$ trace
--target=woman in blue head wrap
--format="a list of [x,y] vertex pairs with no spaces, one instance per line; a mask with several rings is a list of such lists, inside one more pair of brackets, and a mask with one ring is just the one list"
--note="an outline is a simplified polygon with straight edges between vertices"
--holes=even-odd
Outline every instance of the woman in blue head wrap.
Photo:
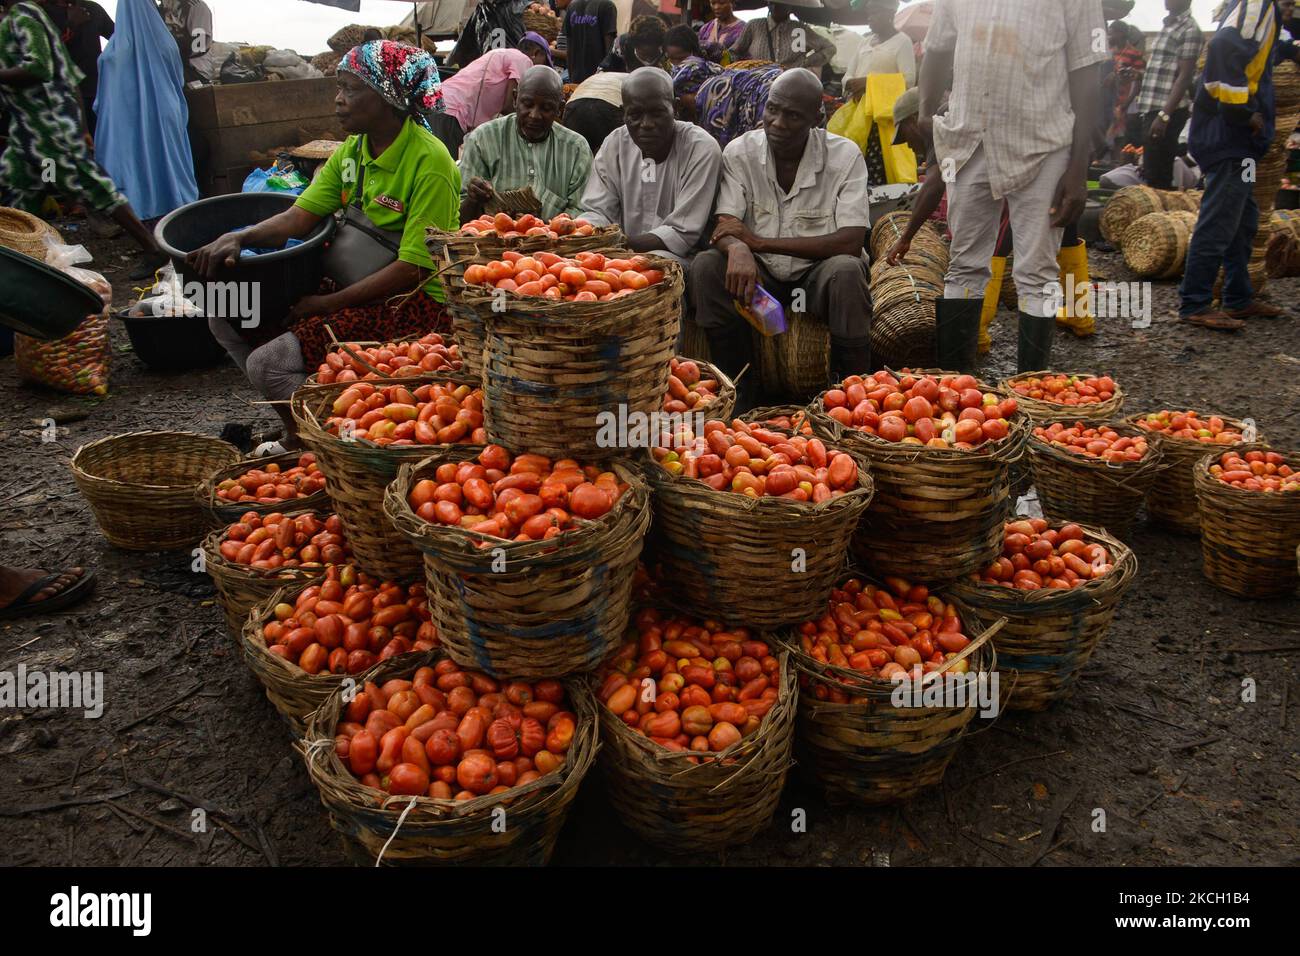
[[[293,207],[245,230],[229,233],[189,255],[188,265],[206,278],[216,278],[235,265],[243,249],[282,247],[288,239],[307,236],[322,219],[357,201],[372,226],[391,237],[397,257],[370,275],[346,285],[306,297],[294,306],[286,328],[245,330],[220,317],[209,317],[209,326],[253,384],[269,400],[286,400],[322,362],[330,346],[330,332],[341,341],[370,340],[387,341],[418,336],[447,326],[444,295],[424,239],[429,226],[451,231],[459,226],[460,174],[445,145],[430,132],[430,121],[442,112],[442,97],[435,63],[426,52],[392,41],[370,41],[350,50],[339,64],[335,109],[340,125],[351,134],[323,166]],[[276,405],[290,438],[295,438],[294,422],[284,406]]]

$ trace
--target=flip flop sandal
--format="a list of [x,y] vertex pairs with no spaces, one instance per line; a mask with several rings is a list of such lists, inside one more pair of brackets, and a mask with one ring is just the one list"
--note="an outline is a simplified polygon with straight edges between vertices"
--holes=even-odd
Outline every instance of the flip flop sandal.
[[1181,316],[1181,321],[1201,327],[1221,331],[1239,331],[1245,328],[1246,323],[1240,319],[1233,318],[1224,313],[1218,312],[1210,312]]
[[47,599],[40,601],[30,601],[38,592],[54,583],[66,572],[53,573],[45,576],[32,583],[11,602],[0,610],[0,621],[10,620],[28,615],[57,610],[74,604],[85,598],[95,588],[96,572],[86,571],[75,583]]

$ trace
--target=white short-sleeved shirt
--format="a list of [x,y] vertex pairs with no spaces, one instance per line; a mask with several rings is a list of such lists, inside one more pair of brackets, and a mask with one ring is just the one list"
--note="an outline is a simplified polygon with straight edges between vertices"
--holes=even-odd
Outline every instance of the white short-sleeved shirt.
[[[844,228],[870,226],[867,192],[867,171],[861,148],[848,139],[819,129],[812,129],[790,193],[786,194],[779,184],[764,129],[747,132],[730,143],[722,153],[722,177],[715,213],[739,218],[753,233],[766,237],[800,238],[828,235]],[[817,263],[809,260],[783,255],[763,253],[757,256],[776,278],[788,281],[797,279]]]
[[1109,59],[1101,0],[936,0],[931,28],[925,43],[926,52],[954,52],[953,85],[947,114],[934,118],[935,148],[941,162],[953,160],[958,171],[983,143],[988,160],[992,191],[997,199],[1018,191],[1034,179],[1045,157],[1072,144],[1074,119],[1067,80],[1071,72]]

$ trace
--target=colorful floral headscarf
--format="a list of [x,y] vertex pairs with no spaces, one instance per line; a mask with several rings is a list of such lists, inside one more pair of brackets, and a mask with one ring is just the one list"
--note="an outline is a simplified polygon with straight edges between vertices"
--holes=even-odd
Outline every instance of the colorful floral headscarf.
[[428,53],[408,44],[386,40],[375,40],[356,46],[344,56],[337,69],[356,76],[377,92],[386,102],[406,113],[432,133],[429,117],[443,112],[444,108],[439,76],[435,61]]

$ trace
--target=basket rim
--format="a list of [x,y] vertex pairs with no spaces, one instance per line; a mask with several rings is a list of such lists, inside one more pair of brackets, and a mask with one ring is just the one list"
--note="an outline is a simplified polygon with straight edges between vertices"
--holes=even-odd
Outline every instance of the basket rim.
[[237,460],[241,453],[235,446],[217,437],[186,431],[162,431],[147,430],[121,433],[104,437],[79,446],[68,463],[76,479],[99,484],[105,487],[114,486],[130,489],[184,493],[194,495],[194,484],[160,485],[129,481],[101,476],[85,470],[82,457],[124,440],[134,440],[143,438],[180,437],[200,440],[211,445],[214,452],[219,448],[228,450]]
[[[548,790],[532,808],[562,792],[568,784],[580,782],[593,762],[600,745],[596,718],[589,698],[582,683],[571,678],[561,678],[574,714],[579,717],[572,745],[562,766],[530,783],[514,787],[501,794],[485,794],[466,801],[446,800],[424,796],[390,795],[366,786],[356,779],[336,755],[334,730],[338,721],[332,710],[338,690],[331,691],[325,702],[309,716],[305,735],[297,743],[307,765],[312,782],[321,792],[322,803],[327,800],[321,783],[330,783],[352,812],[376,813],[397,822],[410,804],[412,817],[419,812],[427,823],[446,823],[464,819],[500,805],[507,796],[515,799]],[[350,675],[359,687],[378,677],[387,679],[433,665],[448,656],[442,647],[430,651],[400,655],[380,662],[358,675]],[[570,760],[569,755],[579,751],[583,759]],[[368,798],[379,805],[364,800],[370,792],[383,796]],[[334,726],[325,726],[326,719],[333,719]]]
[[990,610],[1056,610],[1057,606],[1081,602],[1079,595],[1091,602],[1127,585],[1138,569],[1136,555],[1130,547],[1101,528],[1072,521],[1046,519],[1049,527],[1054,530],[1069,524],[1076,524],[1083,530],[1086,540],[1104,545],[1111,553],[1113,570],[1102,578],[1089,580],[1075,589],[1041,588],[1035,591],[1027,591],[960,577],[950,584],[950,593],[953,598],[974,608],[986,608]]
[[1077,371],[1041,370],[1019,373],[1001,380],[998,387],[1009,393],[1009,397],[1014,398],[1018,401],[1025,401],[1065,408],[1105,408],[1122,400],[1125,394],[1121,383],[1112,376],[1115,386],[1111,399],[1088,406],[1072,406],[1046,399],[1040,399],[1014,394],[1013,386],[1023,380],[1050,375],[1064,375],[1071,378],[1103,377],[1090,372]]
[[220,467],[198,482],[195,487],[195,497],[198,502],[209,509],[212,513],[222,517],[233,510],[252,511],[260,514],[267,513],[263,509],[276,510],[280,507],[286,505],[303,510],[316,510],[316,505],[328,503],[328,489],[323,489],[310,495],[279,503],[259,502],[236,502],[218,498],[216,493],[218,483],[228,477],[237,477],[236,472],[243,474],[255,467],[255,463],[272,464],[282,464],[290,460],[297,461],[305,454],[315,454],[307,449],[286,451],[275,455],[243,458],[236,462]]
[[[550,540],[524,542],[482,535],[468,529],[425,521],[410,508],[408,495],[421,473],[434,470],[450,458],[461,462],[475,459],[478,452],[467,448],[468,457],[454,457],[452,453],[429,456],[417,462],[405,462],[384,491],[383,508],[391,523],[423,553],[445,560],[453,558],[490,561],[493,549],[500,548],[517,561],[558,557],[568,560],[574,557],[573,549],[585,546],[599,548],[608,544],[607,537],[620,531],[624,518],[633,517],[649,505],[649,496],[642,473],[628,460],[615,459],[607,463],[629,486],[604,516],[594,520],[574,517],[579,526]],[[441,539],[459,543],[461,547],[434,547]],[[492,548],[468,550],[475,542],[489,543]],[[561,546],[552,543],[568,538]]]
[[[205,568],[210,572],[215,567],[227,578],[265,584],[280,583],[282,587],[292,586],[299,582],[324,577],[330,567],[341,566],[324,564],[313,568],[298,567],[267,569],[248,566],[229,561],[221,555],[219,548],[229,527],[219,527],[206,534],[199,544],[204,553]],[[335,512],[309,508],[302,508],[292,512],[279,512],[291,518],[307,514],[330,516]]]
[[[1194,439],[1170,435],[1150,429],[1144,430],[1151,434],[1160,434],[1163,448],[1185,450],[1198,446],[1202,446],[1208,449],[1216,449],[1227,450],[1244,443],[1240,441],[1228,443],[1206,442]],[[1243,420],[1214,412],[1196,409],[1197,417],[1203,420],[1213,417],[1221,418],[1225,425],[1239,431],[1246,427]],[[1185,411],[1176,411],[1166,408],[1133,413],[1124,417],[1121,422],[1143,428],[1139,420],[1145,420],[1149,415],[1164,412],[1175,414],[1185,414]],[[1257,439],[1264,441],[1262,430],[1257,428]]]
[[1079,466],[1099,473],[1114,472],[1136,473],[1158,467],[1163,463],[1163,442],[1161,433],[1149,431],[1138,426],[1105,418],[1081,419],[1073,420],[1088,427],[1108,426],[1123,435],[1122,428],[1135,432],[1148,440],[1148,451],[1136,461],[1110,461],[1086,455],[1076,455],[1063,450],[1063,446],[1047,440],[1035,434],[1036,429],[1046,427],[1058,422],[1048,421],[1036,423],[1028,438],[1027,448],[1031,454],[1050,457],[1060,462]]
[[[521,246],[538,246],[534,251],[545,252],[557,247],[562,250],[566,241],[578,241],[589,243],[606,239],[619,239],[614,245],[621,245],[627,240],[621,228],[616,223],[603,226],[593,226],[593,233],[589,236],[561,236],[554,238],[547,236],[522,236],[510,237],[464,234],[461,230],[466,228],[462,225],[455,230],[444,230],[432,225],[426,228],[425,239],[426,244],[437,244],[444,247],[449,255],[453,247],[476,245],[483,243],[499,247],[505,251],[519,250]],[[471,259],[483,258],[477,251],[470,256],[456,258],[457,262],[464,260],[469,265]]]
[[[790,652],[796,668],[809,676],[827,682],[833,681],[845,687],[869,693],[892,692],[897,685],[894,681],[865,675],[853,669],[816,661],[803,651],[797,635],[799,625],[788,625],[777,632],[776,639],[781,646]],[[982,639],[985,643],[976,649],[987,668],[978,671],[976,664],[971,666],[970,673],[983,673],[995,671],[997,666],[996,653],[992,638],[1004,624],[1000,621],[979,630],[979,622],[965,614],[962,625],[970,632],[980,631],[967,639],[973,644]],[[888,591],[880,578],[850,563],[835,583],[837,589],[855,577]],[[930,589],[930,593],[947,603],[956,603],[947,599],[946,587]],[[833,703],[829,701],[818,701],[819,705]]]
[[[1300,491],[1288,492],[1274,492],[1252,489],[1238,488],[1217,479],[1209,474],[1209,469],[1214,461],[1229,451],[1244,455],[1251,451],[1278,451],[1264,442],[1243,443],[1223,447],[1222,451],[1208,453],[1193,464],[1194,487],[1199,491],[1204,488],[1207,492],[1241,496],[1245,500],[1261,503],[1267,501],[1272,502],[1289,503],[1293,500],[1287,496],[1295,496],[1295,500],[1300,506]],[[1277,452],[1289,458],[1300,460],[1300,455],[1288,455],[1284,452]]]

